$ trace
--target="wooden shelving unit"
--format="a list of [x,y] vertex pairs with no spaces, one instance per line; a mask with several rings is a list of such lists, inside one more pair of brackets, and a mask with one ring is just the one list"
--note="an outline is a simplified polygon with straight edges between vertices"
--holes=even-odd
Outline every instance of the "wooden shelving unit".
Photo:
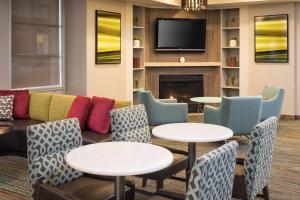
[[137,6],[133,6],[133,38],[138,38],[140,41],[140,47],[133,47],[133,58],[138,58],[139,62],[138,67],[134,66],[134,62],[132,62],[133,64],[133,90],[132,88],[133,94],[133,104],[137,104],[137,93],[138,88],[145,88],[145,51],[144,47],[145,35],[145,8],[143,7]]
[[[221,92],[222,96],[239,96],[240,92],[240,50],[239,46],[240,42],[240,12],[238,8],[234,8],[232,9],[222,9],[221,12],[221,71]],[[230,47],[230,40],[234,39],[237,41],[237,45],[234,47]]]

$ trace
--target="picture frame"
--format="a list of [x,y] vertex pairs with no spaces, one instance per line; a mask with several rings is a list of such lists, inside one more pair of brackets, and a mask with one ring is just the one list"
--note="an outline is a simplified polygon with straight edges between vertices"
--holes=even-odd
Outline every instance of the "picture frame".
[[254,16],[254,44],[255,42],[254,49],[255,55],[254,55],[256,63],[289,63],[289,42],[288,33],[289,35],[288,26],[288,14],[277,14],[279,15],[274,15]]
[[95,64],[121,64],[121,13],[112,12],[99,10],[96,10],[95,13]]

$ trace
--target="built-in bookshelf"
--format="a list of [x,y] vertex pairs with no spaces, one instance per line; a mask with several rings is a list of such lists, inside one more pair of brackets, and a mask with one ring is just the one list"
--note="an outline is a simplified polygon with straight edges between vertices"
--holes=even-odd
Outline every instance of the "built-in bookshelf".
[[144,88],[145,86],[145,48],[144,50],[145,44],[145,8],[143,7],[137,6],[133,6],[133,40],[139,40],[139,42],[133,41],[133,62],[132,60],[133,68],[133,90],[132,88],[133,96],[133,104],[137,104],[137,93],[136,93],[138,88]]
[[221,12],[221,92],[222,96],[239,96],[240,92],[240,50],[239,46],[240,42],[240,16],[239,12],[240,12],[238,8],[234,9],[222,9]]

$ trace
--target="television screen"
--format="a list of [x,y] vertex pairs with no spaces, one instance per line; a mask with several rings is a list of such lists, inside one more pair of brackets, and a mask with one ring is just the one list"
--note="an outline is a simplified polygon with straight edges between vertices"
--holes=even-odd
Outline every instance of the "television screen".
[[156,51],[205,51],[206,29],[206,19],[177,19],[173,18],[167,19],[158,18],[156,21],[156,48],[155,46]]

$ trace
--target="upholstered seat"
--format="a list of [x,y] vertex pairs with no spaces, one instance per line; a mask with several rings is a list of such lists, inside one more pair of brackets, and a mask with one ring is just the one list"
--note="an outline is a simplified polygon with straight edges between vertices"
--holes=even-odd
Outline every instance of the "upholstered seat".
[[[144,105],[140,104],[132,107],[117,109],[111,111],[111,127],[112,137],[113,141],[120,141],[137,142],[150,143],[151,138],[150,129],[148,124],[147,115]],[[169,149],[174,155],[174,160],[172,164],[168,167],[160,171],[142,175],[140,176],[147,179],[157,180],[157,189],[163,188],[163,183],[164,179],[169,178],[181,171],[186,170],[188,163],[187,153],[186,152],[173,149]],[[145,186],[145,180],[144,183]]]
[[[27,131],[28,151],[29,181],[30,185],[31,199],[40,200],[58,200],[83,199],[87,200],[102,199],[110,199],[114,198],[114,181],[112,178],[102,177],[102,178],[86,174],[71,168],[65,161],[65,155],[73,149],[82,145],[82,138],[79,123],[77,119],[73,118],[74,119],[69,119],[38,124],[38,125],[29,126]],[[134,185],[131,181],[126,183],[132,187],[126,187],[125,194],[127,200],[134,199]]]
[[253,127],[260,122],[261,112],[261,96],[257,96],[255,97],[223,97],[222,102],[219,108],[214,107],[206,105],[204,108],[204,122],[210,124],[214,124],[224,126],[230,128],[234,133],[234,135],[249,135]]
[[235,173],[233,193],[233,198],[239,198],[249,200],[253,200],[259,193],[259,192],[263,191],[265,200],[269,199],[268,185],[271,174],[272,156],[274,151],[276,132],[277,130],[278,120],[276,117],[272,117],[255,126],[252,131],[251,136],[250,145],[246,159],[237,159],[237,165]]
[[155,195],[150,198],[150,200],[185,200],[183,199],[192,200],[230,200],[231,198],[234,176],[235,164],[238,146],[238,144],[236,141],[232,141],[205,155],[197,159],[194,164],[189,182],[188,190],[187,195],[181,194],[160,190]]
[[139,103],[143,104],[145,107],[147,114],[149,126],[155,126],[170,123],[174,123],[187,122],[188,106],[186,103],[177,103],[177,99],[165,99],[161,100],[159,99],[155,99],[150,91],[145,91],[140,89],[139,91],[138,89],[138,95]]

